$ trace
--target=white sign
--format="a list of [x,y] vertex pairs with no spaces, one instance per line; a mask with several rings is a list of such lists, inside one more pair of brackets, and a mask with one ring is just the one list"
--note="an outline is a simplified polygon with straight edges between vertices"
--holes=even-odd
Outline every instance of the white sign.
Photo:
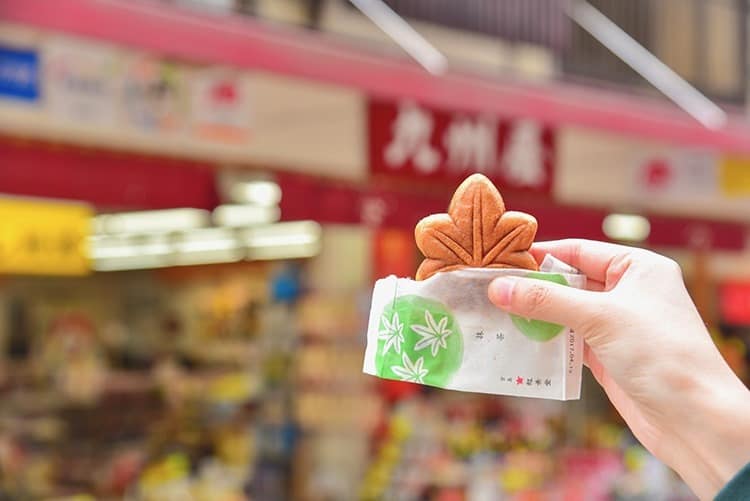
[[640,160],[636,165],[634,173],[634,185],[636,192],[665,197],[683,198],[687,196],[712,196],[718,194],[719,190],[718,159],[716,153],[704,150],[679,149],[667,152],[661,155],[653,155]]
[[102,48],[93,44],[61,38],[52,38],[45,43],[42,50],[43,64],[43,98],[50,113],[67,121],[96,125],[112,126],[116,125],[119,92],[117,75],[120,68],[120,55],[111,48]]
[[137,55],[128,59],[124,65],[122,92],[123,115],[125,123],[142,131],[171,132],[179,130],[183,127],[187,119],[188,99],[184,71],[175,64],[162,61],[148,55]]
[[244,143],[249,140],[251,125],[251,110],[249,86],[246,79],[238,72],[230,70],[216,69],[207,69],[194,72],[192,80],[192,97],[191,102],[192,124],[194,134],[202,138],[231,143]]

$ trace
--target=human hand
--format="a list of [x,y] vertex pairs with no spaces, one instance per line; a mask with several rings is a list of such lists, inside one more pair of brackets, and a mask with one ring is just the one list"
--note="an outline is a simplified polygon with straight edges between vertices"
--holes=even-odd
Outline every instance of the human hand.
[[721,357],[685,288],[679,266],[673,260],[646,250],[586,240],[565,240],[535,244],[531,250],[538,262],[550,254],[579,269],[589,280],[585,291],[544,281],[517,277],[498,278],[490,284],[488,294],[494,305],[516,314],[566,325],[582,335],[585,341],[584,361],[611,401],[641,443],[656,456],[675,469],[701,499],[711,499],[732,476],[750,460],[750,393]]

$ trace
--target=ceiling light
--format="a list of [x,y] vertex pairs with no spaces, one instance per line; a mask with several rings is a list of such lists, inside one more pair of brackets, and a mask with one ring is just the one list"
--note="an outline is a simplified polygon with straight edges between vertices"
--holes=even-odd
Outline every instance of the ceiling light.
[[175,244],[174,265],[197,265],[241,261],[244,257],[244,249],[233,230],[222,228],[205,228],[185,233]]
[[220,205],[214,210],[213,215],[214,223],[219,226],[230,227],[242,227],[273,223],[279,220],[280,216],[280,208],[273,206],[243,205],[228,205]]
[[240,181],[232,183],[229,189],[229,197],[234,202],[244,204],[250,204],[264,206],[276,206],[280,202],[282,193],[278,184],[272,181],[262,180],[256,180],[254,181]]
[[321,247],[321,238],[322,230],[320,225],[313,221],[299,221],[297,222],[289,222],[253,228],[249,229],[243,233],[243,241],[247,248],[248,259],[261,260],[286,259],[310,257],[319,254]]
[[578,0],[571,3],[568,12],[573,20],[593,37],[687,113],[709,129],[719,129],[727,124],[727,113],[668,66],[590,3],[584,0]]
[[91,259],[93,269],[97,271],[112,271],[159,268],[168,265],[170,257],[173,253],[172,246],[166,233],[158,235],[143,235],[95,236],[90,238]]
[[602,226],[603,231],[607,237],[613,240],[635,242],[641,242],[646,240],[650,233],[651,227],[648,219],[640,215],[618,214],[610,214],[604,218]]
[[298,221],[247,227],[242,230],[223,227],[200,228],[178,233],[171,232],[144,234],[94,235],[89,240],[93,270],[99,271],[113,271],[161,268],[175,266],[200,265],[235,262],[245,259],[260,260],[289,259],[310,257],[320,253],[322,229],[318,223],[311,221]]
[[205,227],[210,224],[210,214],[204,210],[189,208],[172,209],[152,211],[129,212],[101,215],[94,218],[94,229],[96,233],[104,234],[145,233],[176,232]]

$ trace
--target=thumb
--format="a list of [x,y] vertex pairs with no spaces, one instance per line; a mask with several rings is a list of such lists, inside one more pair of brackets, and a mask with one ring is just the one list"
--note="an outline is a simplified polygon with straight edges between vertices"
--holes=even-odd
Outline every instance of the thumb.
[[590,323],[587,318],[597,313],[600,300],[596,293],[537,279],[518,277],[502,277],[494,280],[489,284],[488,293],[490,301],[500,308],[523,317],[546,321],[563,325],[577,330],[581,327]]

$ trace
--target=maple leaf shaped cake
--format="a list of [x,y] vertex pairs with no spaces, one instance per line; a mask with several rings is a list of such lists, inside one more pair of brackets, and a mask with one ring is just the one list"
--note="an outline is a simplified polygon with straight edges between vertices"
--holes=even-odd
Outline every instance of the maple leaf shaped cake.
[[520,268],[538,270],[538,265],[529,251],[537,230],[537,221],[533,216],[520,212],[506,211],[502,196],[490,180],[482,174],[472,174],[458,187],[452,198],[447,214],[438,214],[427,216],[418,223],[415,229],[415,237],[417,245],[426,258],[419,267],[416,274],[416,280],[424,280],[438,272],[448,271],[467,267]]

